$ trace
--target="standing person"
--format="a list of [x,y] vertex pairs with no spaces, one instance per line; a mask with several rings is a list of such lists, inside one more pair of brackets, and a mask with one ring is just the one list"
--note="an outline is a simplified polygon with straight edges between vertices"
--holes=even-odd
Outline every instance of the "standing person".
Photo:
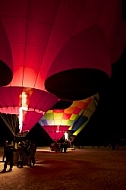
[[36,149],[36,145],[34,141],[32,141],[31,144],[31,150],[30,148],[31,152],[30,150],[31,154],[30,152],[31,156],[31,163],[34,167],[35,163],[35,157]]
[[23,152],[20,152],[18,158],[17,167],[19,167],[23,168]]
[[24,150],[24,152],[27,158],[27,165],[31,167],[31,141],[29,140],[27,140]]
[[64,151],[63,150],[63,146],[64,148],[63,143],[62,141],[60,144],[60,152]]
[[21,141],[20,143],[19,141],[17,148],[18,146],[18,154],[17,167],[19,168],[23,168],[24,160],[24,154],[23,141]]
[[12,171],[13,165],[13,157],[14,157],[13,153],[14,149],[14,145],[12,141],[10,144],[8,142],[6,147],[5,150],[5,155],[6,161],[4,163],[4,167],[3,172],[5,172],[7,168],[7,164],[10,163],[10,166],[9,171]]
[[29,149],[28,162],[28,166],[30,166],[30,167],[35,165],[35,157],[36,149],[36,145],[34,141],[30,141],[29,144]]
[[4,144],[3,153],[3,163],[6,156],[5,157],[6,149],[7,145],[8,147],[8,140],[6,140]]
[[64,153],[66,153],[68,146],[68,144],[66,140],[64,143]]

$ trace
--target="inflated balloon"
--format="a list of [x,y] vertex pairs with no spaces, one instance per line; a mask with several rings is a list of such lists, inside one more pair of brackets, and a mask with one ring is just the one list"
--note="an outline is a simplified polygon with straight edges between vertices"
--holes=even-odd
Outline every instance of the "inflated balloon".
[[20,132],[26,130],[30,130],[34,125],[42,116],[46,112],[52,108],[57,108],[60,104],[60,100],[69,103],[63,107],[65,107],[71,104],[71,102],[84,99],[94,95],[102,89],[107,83],[111,75],[111,67],[114,62],[118,60],[121,55],[126,44],[126,39],[125,35],[126,27],[125,23],[122,18],[122,5],[120,0],[110,0],[112,1],[100,0],[94,1],[88,0],[72,1],[52,0],[54,1],[46,0],[1,0],[0,3],[0,60],[0,86],[2,86],[0,90],[0,112],[5,113],[15,113],[19,116]]
[[[123,22],[122,15],[122,4],[120,0],[116,0],[108,1],[104,0],[102,1],[98,0],[97,2],[88,0],[87,1],[83,1],[63,2],[64,6],[61,5],[56,20],[56,26],[59,30],[62,29],[62,33],[70,34],[67,40],[59,50],[59,52],[56,56],[51,65],[49,69],[46,77],[45,86],[47,90],[53,93],[60,98],[63,98],[69,100],[77,100],[86,98],[100,91],[107,83],[111,75],[112,70],[111,65],[117,61],[123,53],[124,47],[126,47],[126,38],[124,33],[126,33],[126,23]],[[67,18],[65,22],[63,22],[64,13]],[[57,31],[57,35],[61,35],[61,31]],[[73,11],[75,16],[73,19]],[[79,9],[80,13],[77,13]],[[69,8],[67,7],[69,3]],[[61,17],[60,12],[62,15]]]
[[[20,132],[27,131],[31,130],[32,128],[38,121],[47,110],[54,105],[54,101],[56,104],[57,100],[57,97],[56,97],[48,92],[47,92],[33,88],[26,88],[10,86],[11,87],[0,87],[0,112],[2,113],[15,114],[18,116],[19,120],[19,124]],[[7,121],[7,116],[6,119]]]
[[96,94],[95,95],[83,100],[78,101],[74,101],[70,107],[66,109],[60,110],[56,109],[52,110],[48,110],[44,115],[39,121],[39,123],[42,127],[48,134],[52,139],[53,140],[59,140],[64,136],[65,132],[69,133],[69,131],[75,136],[77,136],[80,132],[86,125],[90,119],[92,115],[96,109],[99,102],[99,96],[100,95]]

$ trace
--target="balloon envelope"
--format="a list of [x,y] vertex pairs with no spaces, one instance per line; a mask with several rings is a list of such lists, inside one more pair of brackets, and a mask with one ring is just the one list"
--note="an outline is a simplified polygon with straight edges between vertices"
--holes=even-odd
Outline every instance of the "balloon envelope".
[[[30,129],[38,119],[40,115],[50,109],[61,99],[68,101],[76,101],[87,98],[94,95],[96,93],[105,85],[111,75],[111,66],[120,56],[123,50],[125,44],[123,43],[124,35],[122,35],[123,28],[122,21],[122,14],[121,1],[119,0],[110,1],[102,0],[98,0],[97,2],[88,0],[83,1],[41,0],[1,0],[0,3],[0,59],[0,86],[7,86],[0,89],[1,103],[1,112],[13,113],[13,110],[23,118],[22,129]],[[26,117],[30,121],[30,117],[25,115],[27,111],[34,121],[33,123],[28,124],[24,121]]]
[[[48,92],[43,91],[41,90],[28,88],[14,87],[0,87],[0,111],[1,113],[16,114],[19,118],[19,122],[21,130],[22,132],[27,130],[29,131],[38,121],[42,116],[44,112],[45,112],[57,102],[57,97],[56,97]],[[21,123],[20,121],[21,119]]]
[[99,100],[99,96],[100,95],[96,94],[95,95],[83,100],[78,101],[74,101],[70,107],[66,109],[60,110],[56,109],[52,110],[48,110],[39,121],[38,123],[44,128],[51,138],[56,139],[58,139],[64,136],[64,133],[68,131],[68,130],[73,131],[73,134],[76,135],[84,128],[87,123],[94,112],[98,104]]

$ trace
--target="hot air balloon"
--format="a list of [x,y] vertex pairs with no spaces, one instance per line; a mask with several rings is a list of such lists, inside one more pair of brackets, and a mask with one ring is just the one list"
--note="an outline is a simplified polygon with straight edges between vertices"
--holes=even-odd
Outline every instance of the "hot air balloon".
[[[124,33],[126,30],[126,25],[122,18],[122,4],[120,0],[116,0],[108,1],[105,0],[101,1],[92,1],[89,0],[85,1],[62,1],[57,17],[55,22],[57,27],[61,29],[65,32],[70,35],[65,43],[53,61],[47,73],[45,84],[45,88],[60,98],[63,98],[69,100],[75,100],[84,99],[100,91],[107,84],[112,73],[112,66],[121,56],[126,45],[126,37]],[[60,15],[64,13],[67,19],[64,23],[63,16]],[[67,6],[69,5],[70,9]]]
[[[53,14],[56,10],[56,6],[51,6],[49,9],[49,2],[43,1],[15,1],[10,0],[8,1],[0,1],[0,9],[1,21],[3,25],[3,35],[7,38],[5,46],[8,56],[7,58],[0,54],[0,58],[4,63],[5,61],[9,64],[13,66],[13,79],[12,74],[6,71],[6,77],[4,73],[5,79],[8,79],[8,83],[4,81],[2,86],[0,89],[0,98],[1,96],[0,105],[0,112],[10,114],[17,114],[19,118],[19,124],[20,132],[27,130],[30,130],[41,117],[43,113],[52,107],[58,102],[58,98],[56,96],[45,90],[44,85],[45,66],[43,64],[43,60],[45,56],[48,42],[52,26],[53,18],[51,14],[48,18],[48,13],[52,10]],[[43,16],[42,10],[48,9]],[[50,64],[46,61],[46,68]]]
[[[44,112],[48,110],[53,104],[55,102],[57,102],[57,98],[51,94],[50,93],[35,89],[18,87],[13,87],[7,86],[9,87],[0,87],[0,112],[6,114],[6,113],[10,114],[14,114],[18,116],[19,120],[19,126],[20,132],[29,131],[38,121],[42,116]],[[9,128],[13,127],[12,126],[13,120],[10,121],[7,116],[4,118],[4,119]],[[11,123],[8,123],[8,119],[9,121]],[[2,117],[3,118],[3,115],[1,115]]]
[[67,137],[65,138],[70,138],[67,136],[70,136],[66,134],[70,132],[69,131],[73,133],[69,133],[75,136],[77,136],[80,131],[84,128],[90,119],[92,115],[96,109],[99,101],[99,97],[98,93],[86,99],[77,101],[73,101],[72,105],[68,108],[64,109],[58,109],[48,110],[38,122],[41,126],[48,134],[51,138],[53,140],[59,140],[66,135]]
[[124,40],[124,30],[125,24],[122,20],[122,9],[120,0],[114,0],[110,1],[102,0],[95,1],[85,0],[76,1],[48,0],[0,0],[0,39],[2,42],[0,45],[0,64],[4,71],[4,73],[0,79],[1,88],[0,89],[0,113],[15,114],[19,117],[19,122],[20,132],[23,131],[30,130],[34,125],[42,116],[46,112],[52,108],[61,100],[71,102],[85,99],[98,93],[107,83],[111,75],[111,65],[121,56],[126,40]]

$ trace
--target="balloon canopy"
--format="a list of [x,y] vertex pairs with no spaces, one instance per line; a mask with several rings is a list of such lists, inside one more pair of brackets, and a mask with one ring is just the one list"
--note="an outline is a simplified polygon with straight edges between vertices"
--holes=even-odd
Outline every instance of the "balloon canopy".
[[21,131],[30,130],[38,121],[42,116],[44,112],[45,112],[49,109],[54,105],[54,102],[57,102],[57,98],[53,95],[48,92],[36,89],[16,87],[0,87],[0,111],[1,113],[16,114],[19,118],[19,127]]
[[19,114],[20,130],[30,130],[38,120],[42,117],[43,113],[55,107],[60,100],[66,101],[68,103],[75,101],[82,100],[94,95],[102,89],[108,81],[111,75],[111,65],[117,61],[121,55],[126,44],[126,39],[125,35],[126,31],[126,25],[122,18],[122,5],[120,0],[113,0],[109,1],[103,0],[97,0],[97,2],[93,0],[66,1],[58,0],[17,0],[1,0],[0,3],[0,87],[0,112],[5,113],[15,113]]
[[98,93],[95,95],[83,100],[78,101],[74,101],[72,104],[69,108],[60,110],[56,109],[52,110],[48,110],[39,121],[39,123],[42,127],[49,135],[54,141],[54,139],[58,140],[63,137],[65,132],[72,131],[73,135],[77,135],[85,126],[94,112],[97,106],[99,101],[99,97]]

